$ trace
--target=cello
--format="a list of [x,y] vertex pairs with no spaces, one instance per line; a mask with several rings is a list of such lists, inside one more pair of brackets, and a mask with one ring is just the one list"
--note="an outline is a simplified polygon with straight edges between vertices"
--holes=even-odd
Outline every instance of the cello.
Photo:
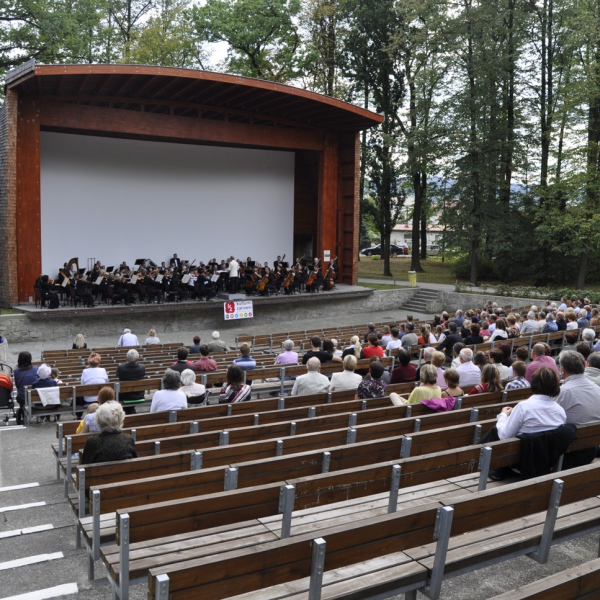
[[336,272],[333,266],[338,257],[332,258],[332,260],[327,270],[324,281],[324,290],[331,290],[335,286]]

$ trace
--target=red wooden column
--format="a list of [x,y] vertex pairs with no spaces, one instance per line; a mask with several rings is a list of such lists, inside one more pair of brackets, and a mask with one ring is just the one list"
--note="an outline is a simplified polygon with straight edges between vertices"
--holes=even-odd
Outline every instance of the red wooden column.
[[19,114],[17,122],[17,205],[16,216],[17,248],[18,296],[19,301],[26,301],[34,294],[33,289],[34,282],[41,273],[41,248],[40,151],[39,100],[21,97],[19,101]]
[[360,197],[359,193],[360,177],[360,136],[359,132],[340,135],[341,190],[340,199],[341,228],[340,237],[340,256],[338,260],[340,272],[340,281],[347,284],[356,285],[358,277],[358,260],[360,221]]
[[327,133],[325,137],[320,158],[319,179],[318,230],[317,237],[317,256],[323,260],[324,250],[330,250],[332,259],[337,254],[338,246],[338,206],[339,184],[339,147],[337,134]]

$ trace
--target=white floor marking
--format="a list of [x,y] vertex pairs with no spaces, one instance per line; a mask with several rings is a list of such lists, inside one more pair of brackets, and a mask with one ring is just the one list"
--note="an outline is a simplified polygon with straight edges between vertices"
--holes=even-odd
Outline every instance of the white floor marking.
[[0,571],[19,567],[62,558],[65,557],[61,551],[56,553],[36,555],[14,560],[0,563]]
[[70,594],[78,594],[78,587],[76,583],[69,583],[54,587],[4,598],[1,600],[44,600]]
[[5,538],[12,537],[45,531],[50,530],[54,528],[52,524],[41,525],[27,528],[12,530],[10,531],[0,532],[0,539]]
[[6,487],[2,487],[0,488],[0,492],[3,492],[23,489],[37,487],[40,485],[38,482],[33,482],[35,483],[30,483],[11,486]]
[[0,507],[0,513],[7,512],[24,509],[35,507],[45,506],[47,502],[42,501],[38,502],[24,504],[11,506]]
[[26,429],[26,427],[21,425],[17,426],[11,426],[13,425],[5,427],[0,427],[0,432],[5,431],[17,431]]

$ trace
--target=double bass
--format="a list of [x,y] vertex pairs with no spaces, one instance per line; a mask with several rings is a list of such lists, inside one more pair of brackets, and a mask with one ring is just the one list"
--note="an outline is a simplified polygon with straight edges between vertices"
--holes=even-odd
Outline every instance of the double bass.
[[329,266],[325,275],[324,282],[324,290],[331,290],[335,286],[336,272],[333,266],[337,259],[337,257],[334,257],[331,262]]

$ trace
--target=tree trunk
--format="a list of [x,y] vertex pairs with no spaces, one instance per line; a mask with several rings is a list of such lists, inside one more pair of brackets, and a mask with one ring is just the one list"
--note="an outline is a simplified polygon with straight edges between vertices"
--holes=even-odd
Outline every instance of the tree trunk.
[[427,259],[427,209],[427,193],[426,189],[427,183],[427,177],[425,172],[421,172],[421,192],[422,196],[421,201],[421,232],[420,230],[421,238],[420,258],[423,260]]

